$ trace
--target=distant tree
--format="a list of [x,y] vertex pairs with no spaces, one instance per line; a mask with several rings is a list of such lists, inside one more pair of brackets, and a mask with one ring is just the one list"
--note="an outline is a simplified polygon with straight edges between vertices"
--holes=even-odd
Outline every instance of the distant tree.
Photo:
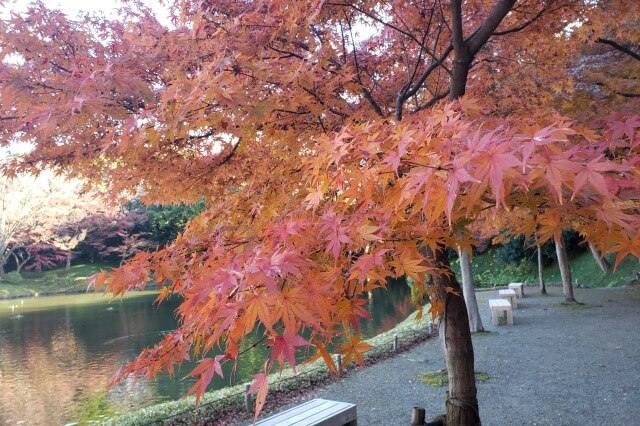
[[527,256],[525,244],[525,240],[524,235],[520,235],[515,237],[504,243],[497,246],[495,252],[496,257],[500,260],[506,263],[518,263],[519,261]]
[[5,273],[4,268],[10,259],[15,260],[18,271],[27,264],[43,245],[54,244],[57,237],[56,230],[61,223],[79,221],[88,214],[97,203],[96,194],[85,190],[82,183],[77,180],[69,180],[46,171],[37,176],[21,174],[12,178],[0,177],[0,264],[0,278]]
[[204,200],[201,200],[194,204],[180,204],[158,205],[152,205],[146,208],[148,218],[143,228],[147,235],[148,239],[156,243],[159,247],[163,247],[175,240],[178,234],[184,230],[186,224],[198,214],[204,210]]
[[142,250],[157,246],[147,239],[143,229],[148,217],[147,213],[142,210],[132,210],[122,209],[109,212],[102,212],[88,216],[72,226],[86,230],[86,235],[77,246],[78,251],[92,261],[96,259],[119,262]]
[[119,260],[120,267],[125,261],[141,251],[148,251],[156,248],[157,246],[153,241],[147,238],[145,234],[141,233],[129,233],[128,235],[124,236],[120,245],[115,247],[111,247],[107,252],[112,256],[116,256]]
[[63,263],[68,257],[68,252],[53,245],[49,244],[31,244],[18,250],[14,251],[13,255],[16,263],[16,271],[19,273],[23,271],[39,271],[51,269]]

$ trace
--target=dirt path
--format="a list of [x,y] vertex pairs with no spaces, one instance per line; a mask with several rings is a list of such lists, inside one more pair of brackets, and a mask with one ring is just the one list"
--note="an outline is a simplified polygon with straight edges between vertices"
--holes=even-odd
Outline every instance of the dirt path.
[[[576,299],[591,305],[577,309],[556,306],[562,301],[561,288],[551,287],[549,296],[539,296],[535,288],[527,287],[525,297],[514,312],[514,327],[494,326],[490,322],[487,299],[495,297],[495,292],[478,293],[478,300],[485,328],[493,333],[474,336],[476,370],[490,375],[490,381],[478,384],[478,395],[482,425],[640,425],[640,292],[624,289],[576,289]],[[357,403],[359,425],[409,425],[412,406],[425,406],[428,419],[444,411],[445,388],[434,389],[417,381],[419,374],[444,368],[439,341],[429,341],[412,350],[347,376],[343,380],[313,391],[309,396]]]

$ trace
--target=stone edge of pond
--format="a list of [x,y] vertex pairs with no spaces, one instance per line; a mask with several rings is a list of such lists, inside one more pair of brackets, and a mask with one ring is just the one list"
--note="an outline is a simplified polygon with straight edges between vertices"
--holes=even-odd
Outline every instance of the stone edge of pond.
[[[162,403],[136,410],[105,421],[99,424],[106,425],[123,425],[182,424],[205,423],[209,421],[220,420],[225,414],[239,411],[244,409],[244,383],[234,386],[205,393],[197,409],[195,406],[195,397],[186,397],[179,400]],[[425,309],[425,314],[422,319],[415,321],[415,312],[393,329],[365,340],[374,347],[365,353],[365,363],[371,363],[394,354],[393,349],[394,334],[398,336],[399,352],[429,337],[429,319]],[[270,384],[269,396],[275,399],[278,394],[286,394],[294,391],[311,387],[330,378],[330,374],[322,359],[310,364],[299,366],[295,374],[290,368],[269,375],[268,379]],[[347,372],[355,366],[346,367]]]

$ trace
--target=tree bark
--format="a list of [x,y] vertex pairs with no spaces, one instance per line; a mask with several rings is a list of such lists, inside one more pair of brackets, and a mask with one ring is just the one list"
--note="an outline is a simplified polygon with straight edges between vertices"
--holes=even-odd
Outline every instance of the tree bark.
[[589,243],[589,248],[594,258],[601,270],[605,273],[609,272],[609,271],[611,267],[609,263],[601,254],[597,248],[593,243]]
[[467,251],[460,248],[458,248],[462,279],[462,286],[464,298],[469,318],[469,325],[471,333],[484,331],[483,325],[480,316],[475,291],[469,255]]
[[465,93],[469,70],[473,57],[472,53],[468,49],[467,43],[465,43],[462,26],[462,0],[454,0],[450,4],[452,21],[452,43],[454,50],[454,58],[451,73],[449,99],[454,100],[462,97]]
[[537,250],[537,259],[538,273],[538,277],[540,292],[543,296],[547,294],[544,279],[543,272],[543,268],[542,247],[538,246],[536,252]]
[[555,244],[558,263],[562,279],[563,289],[566,303],[576,303],[573,293],[573,288],[571,272],[567,255],[565,247],[563,241],[555,239]]
[[71,261],[72,253],[70,249],[67,253],[66,259],[66,263],[65,270],[69,270],[71,265]]
[[[445,358],[449,381],[449,392],[447,402],[446,425],[480,425],[480,420],[475,381],[473,348],[466,305],[462,297],[446,292],[443,296],[445,304],[443,317],[440,325],[445,349]],[[469,39],[465,40],[463,32],[462,7],[462,0],[452,0],[450,4],[452,41],[454,56],[449,87],[449,100],[455,100],[464,95],[470,67],[475,55],[489,39],[502,20],[514,5],[516,0],[497,0],[487,18]],[[435,266],[448,273],[433,277],[434,283],[443,293],[446,287],[452,288],[454,293],[462,293],[461,288],[452,271],[444,247],[440,247],[435,254]]]
[[20,261],[20,257],[17,255],[15,251],[11,254],[13,254],[16,264],[16,271],[19,275],[21,273],[22,269],[26,263],[30,260],[32,256],[31,256],[30,252],[26,251],[25,258]]
[[[433,277],[434,284],[444,301],[444,313],[439,324],[445,350],[445,359],[449,382],[449,389],[447,402],[446,425],[480,425],[480,420],[475,381],[474,362],[474,355],[467,310],[465,302],[461,296],[462,289],[451,270],[445,248],[441,247],[435,254],[435,264],[443,272]],[[445,292],[446,287],[452,288],[452,292]]]

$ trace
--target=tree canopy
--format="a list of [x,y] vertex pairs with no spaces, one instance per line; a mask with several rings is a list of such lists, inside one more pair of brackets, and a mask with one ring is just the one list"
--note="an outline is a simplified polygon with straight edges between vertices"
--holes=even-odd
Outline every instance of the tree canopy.
[[[203,199],[205,206],[173,243],[153,253],[141,253],[113,274],[96,276],[96,282],[115,294],[143,286],[151,276],[162,286],[159,301],[176,292],[185,298],[178,311],[180,327],[128,365],[120,374],[150,377],[192,357],[201,360],[191,375],[198,379],[192,390],[199,398],[222,363],[236,360],[247,335],[258,327],[265,329],[259,344],[271,346],[271,355],[254,378],[258,413],[265,399],[268,373],[275,365],[295,364],[294,352],[309,346],[334,369],[327,347],[340,336],[349,337],[339,350],[345,362],[360,362],[367,345],[358,338],[358,318],[365,316],[363,292],[386,284],[386,277],[410,276],[431,298],[430,314],[443,319],[449,378],[448,423],[479,423],[473,376],[473,352],[460,287],[450,270],[444,249],[474,245],[470,230],[474,223],[505,224],[506,231],[542,242],[559,239],[564,229],[573,228],[604,253],[640,256],[638,134],[637,78],[629,78],[623,92],[610,91],[603,82],[600,94],[579,85],[583,55],[591,49],[606,48],[625,65],[617,70],[591,69],[600,78],[610,80],[612,72],[634,73],[636,63],[639,13],[632,1],[431,0],[418,2],[380,1],[221,1],[173,2],[171,28],[163,27],[147,9],[132,2],[120,22],[94,16],[75,21],[36,2],[25,15],[14,15],[0,22],[0,132],[4,145],[16,140],[31,140],[33,151],[2,166],[4,173],[35,172],[50,166],[104,185],[114,196],[139,195],[147,203],[193,203]],[[588,93],[587,100],[576,95],[581,87]]]

